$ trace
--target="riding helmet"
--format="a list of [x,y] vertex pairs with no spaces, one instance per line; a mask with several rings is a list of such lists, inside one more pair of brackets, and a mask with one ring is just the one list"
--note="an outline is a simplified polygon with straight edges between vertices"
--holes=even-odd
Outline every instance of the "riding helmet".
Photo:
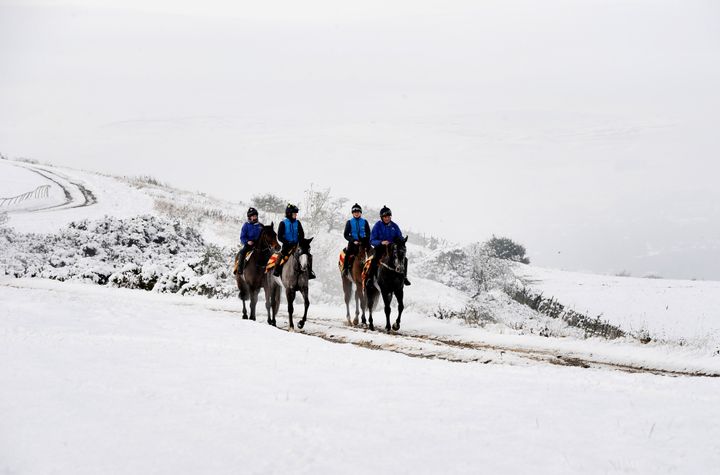
[[352,208],[351,212],[353,213],[357,211],[358,212],[362,213],[362,209],[360,205],[357,203],[355,203],[352,207]]
[[380,217],[388,216],[392,216],[392,212],[387,206],[383,206],[383,207],[380,211]]
[[288,204],[285,211],[286,215],[289,215],[293,213],[297,213],[299,212],[299,208],[293,204],[289,203]]
[[254,216],[258,216],[258,212],[256,208],[250,207],[247,212],[247,217],[249,218],[254,215]]

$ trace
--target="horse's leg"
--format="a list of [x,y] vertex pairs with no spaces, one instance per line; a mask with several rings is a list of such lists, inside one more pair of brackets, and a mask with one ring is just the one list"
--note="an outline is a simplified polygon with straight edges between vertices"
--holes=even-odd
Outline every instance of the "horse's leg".
[[267,315],[267,323],[272,325],[271,311],[273,303],[273,298],[272,296],[273,292],[271,286],[270,289],[266,283],[264,287],[265,297],[265,304]]
[[398,331],[400,327],[401,318],[404,307],[404,301],[403,303],[404,295],[404,290],[402,287],[395,291],[395,295],[397,300],[398,306],[398,316],[395,323],[392,325],[393,330]]
[[366,288],[366,293],[368,301],[368,327],[370,330],[374,330],[373,317],[373,307],[378,294],[376,289]]
[[391,308],[392,292],[383,292],[382,296],[384,304],[384,309],[386,317],[386,332],[390,332],[391,328],[390,319]]
[[259,289],[257,290],[251,291],[250,300],[250,320],[256,320],[256,307],[258,299]]
[[243,307],[243,311],[242,318],[244,319],[248,319],[248,316],[246,307],[246,303],[244,299],[242,301]]
[[363,325],[366,325],[366,313],[368,306],[368,302],[367,293],[360,287],[359,286],[358,291],[358,292],[360,296],[360,300],[361,304],[362,314],[361,316]]
[[355,317],[354,321],[356,326],[358,323],[358,317],[360,314],[360,308],[362,311],[362,323],[364,324],[366,323],[365,314],[365,307],[366,305],[363,299],[363,291],[361,285],[356,285],[355,291],[356,311]]
[[301,290],[303,298],[304,304],[304,313],[302,318],[298,323],[298,328],[301,329],[303,328],[307,318],[307,315],[310,303],[309,300],[308,292],[308,288],[306,287]]
[[344,298],[346,306],[346,317],[348,325],[352,324],[351,320],[350,315],[349,305],[351,297],[352,284],[343,276],[343,286]]
[[356,284],[354,293],[355,301],[355,310],[354,325],[358,325],[358,319],[360,312],[359,308],[360,306],[359,291],[358,293],[359,288]]
[[273,292],[273,302],[272,325],[276,327],[276,317],[278,313],[281,301],[281,287],[275,285]]
[[289,329],[294,330],[293,318],[293,314],[294,308],[293,304],[295,297],[295,291],[290,289],[286,289],[286,295],[288,306]]

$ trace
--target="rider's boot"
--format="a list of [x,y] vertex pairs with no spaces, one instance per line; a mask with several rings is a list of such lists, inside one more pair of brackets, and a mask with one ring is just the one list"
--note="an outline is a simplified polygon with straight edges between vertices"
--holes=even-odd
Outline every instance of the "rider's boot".
[[308,280],[311,280],[316,278],[316,276],[312,268],[312,266],[313,260],[311,255],[308,260],[308,269],[309,273]]
[[276,277],[280,277],[282,272],[282,267],[279,263],[276,263],[273,273],[274,276]]

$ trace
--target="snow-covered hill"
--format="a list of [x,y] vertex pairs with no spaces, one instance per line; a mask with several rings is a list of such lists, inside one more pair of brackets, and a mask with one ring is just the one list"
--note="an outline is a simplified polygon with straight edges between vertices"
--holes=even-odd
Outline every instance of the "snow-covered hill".
[[[9,219],[0,232],[0,386],[0,472],[17,473],[289,473],[447,472],[562,473],[704,473],[720,463],[720,379],[689,375],[720,375],[718,299],[720,284],[595,276],[500,263],[488,289],[476,293],[471,250],[450,246],[436,250],[410,245],[411,285],[406,291],[407,308],[400,333],[374,332],[346,325],[335,258],[343,242],[338,232],[320,233],[312,244],[319,278],[312,284],[310,319],[300,335],[241,319],[228,270],[247,203],[231,203],[165,186],[150,178],[121,178],[36,164],[0,161],[0,197],[13,197],[47,184],[47,197],[28,196],[3,210]],[[617,339],[588,338],[588,329],[521,304],[502,288],[516,282],[592,317],[599,315],[628,335]],[[642,345],[633,333],[640,329],[654,338]],[[263,212],[265,222],[279,218]],[[281,310],[279,328],[287,327]]]
[[[29,198],[6,208],[9,218],[7,225],[20,235],[6,236],[5,250],[0,256],[4,261],[4,274],[84,281],[121,286],[146,288],[145,284],[130,285],[138,279],[166,282],[153,290],[229,296],[235,292],[229,268],[248,203],[239,200],[232,203],[198,193],[175,189],[151,178],[127,178],[37,164],[3,160],[0,195],[8,196],[47,185],[50,191],[44,200]],[[517,264],[489,270],[497,274],[490,288],[478,290],[472,278],[475,255],[466,249],[453,246],[432,250],[410,242],[410,276],[415,284],[408,289],[407,318],[450,318],[458,323],[480,326],[493,333],[585,338],[589,332],[566,319],[554,318],[516,302],[502,290],[509,286],[525,285],[539,295],[553,298],[590,319],[599,317],[631,338],[648,337],[651,341],[687,345],[707,355],[720,351],[720,283],[639,279],[571,273]],[[317,234],[313,246],[318,277],[311,288],[312,302],[343,307],[336,257],[344,242],[339,232],[324,232]],[[173,220],[199,230],[202,240],[178,253],[175,239],[156,246],[146,227],[162,233],[171,232]],[[117,236],[126,233],[142,234],[148,247],[140,253],[127,251],[128,240]],[[261,210],[261,220],[277,222],[281,217]],[[53,234],[49,240],[23,234],[28,232]],[[139,215],[154,216],[153,220],[131,220]],[[67,226],[88,219],[88,224]],[[215,286],[204,292],[200,287]],[[207,252],[208,245],[219,246]],[[214,261],[208,266],[208,254]],[[205,258],[205,266],[197,264]]]

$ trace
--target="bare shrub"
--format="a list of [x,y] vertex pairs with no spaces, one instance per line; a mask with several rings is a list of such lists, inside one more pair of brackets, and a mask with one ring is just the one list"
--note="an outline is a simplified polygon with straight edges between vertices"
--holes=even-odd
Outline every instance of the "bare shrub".
[[[578,328],[583,330],[586,338],[591,337],[600,337],[608,339],[614,339],[627,336],[626,332],[603,319],[601,315],[593,317],[583,313],[578,312],[563,305],[553,297],[546,298],[539,294],[534,293],[526,287],[508,287],[505,291],[508,295],[516,301],[527,306],[536,311],[553,319],[559,319],[565,322],[570,326]],[[630,335],[645,343],[651,340],[644,341],[636,335]]]

